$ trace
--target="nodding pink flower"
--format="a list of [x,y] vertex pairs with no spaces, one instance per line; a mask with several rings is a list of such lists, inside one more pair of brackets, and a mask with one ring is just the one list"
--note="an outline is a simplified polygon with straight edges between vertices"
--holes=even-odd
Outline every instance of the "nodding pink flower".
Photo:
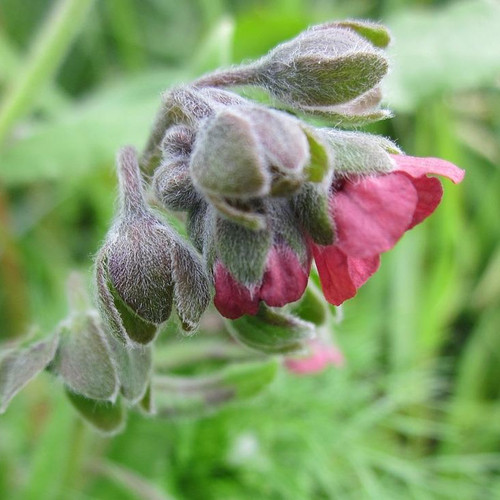
[[274,307],[281,307],[287,304],[298,300],[303,294],[307,285],[312,257],[308,253],[305,264],[301,262],[295,252],[285,245],[274,245],[269,252],[262,280],[259,284],[247,286],[237,281],[224,266],[219,259],[216,263],[214,269],[215,292],[214,303],[219,312],[228,319],[235,319],[245,314],[254,315],[258,312],[260,301],[264,301],[267,305]]
[[357,291],[378,268],[380,261],[380,254],[392,248],[405,232],[424,220],[435,210],[441,200],[443,192],[440,180],[427,174],[443,175],[458,184],[464,178],[464,171],[447,161],[435,158],[421,158],[402,155],[391,155],[396,165],[392,172],[375,176],[350,178],[334,191],[329,203],[330,212],[336,231],[335,243],[327,246],[312,244],[312,250],[326,299],[332,304],[339,305],[355,295]]
[[285,359],[285,365],[289,371],[299,375],[317,373],[326,369],[329,365],[333,365],[339,368],[343,366],[345,361],[342,353],[338,347],[321,340],[317,339],[308,342],[309,354],[303,357],[289,357]]

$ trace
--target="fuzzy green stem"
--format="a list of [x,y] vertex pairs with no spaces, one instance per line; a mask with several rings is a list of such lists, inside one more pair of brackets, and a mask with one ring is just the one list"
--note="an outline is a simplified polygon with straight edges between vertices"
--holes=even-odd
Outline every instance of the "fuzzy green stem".
[[194,82],[192,86],[199,87],[227,87],[247,85],[253,85],[258,83],[258,77],[259,73],[255,65],[250,65],[246,66],[241,66],[224,70],[216,71],[207,75],[203,76]]

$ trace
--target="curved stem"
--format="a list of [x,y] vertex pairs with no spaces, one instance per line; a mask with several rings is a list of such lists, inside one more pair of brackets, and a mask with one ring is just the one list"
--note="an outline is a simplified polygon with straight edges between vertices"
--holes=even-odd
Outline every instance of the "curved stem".
[[217,71],[201,77],[193,83],[193,87],[226,87],[257,84],[258,78],[258,72],[256,69],[255,65],[248,65],[225,70]]

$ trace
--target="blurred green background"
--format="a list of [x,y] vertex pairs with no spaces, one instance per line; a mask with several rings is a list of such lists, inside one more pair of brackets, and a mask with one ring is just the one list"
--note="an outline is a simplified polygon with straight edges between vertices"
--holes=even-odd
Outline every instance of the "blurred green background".
[[[390,26],[395,38],[390,50],[393,67],[387,80],[385,103],[395,111],[397,117],[366,129],[392,137],[410,155],[445,157],[468,171],[462,186],[446,184],[444,202],[427,222],[407,234],[394,250],[383,256],[381,269],[344,309],[344,318],[334,335],[348,362],[343,369],[331,368],[316,376],[298,377],[283,371],[269,389],[252,401],[236,403],[198,418],[150,419],[132,412],[125,433],[105,439],[82,425],[54,378],[44,374],[27,387],[0,418],[0,498],[5,499],[368,499],[500,499],[500,3],[496,1],[368,0],[62,0],[0,0],[0,341],[25,333],[35,324],[48,333],[66,313],[65,280],[71,269],[88,270],[112,217],[115,197],[114,156],[119,146],[129,143],[142,148],[163,90],[219,66],[254,58],[313,23],[355,17],[379,20]],[[187,346],[197,339],[175,339]]]

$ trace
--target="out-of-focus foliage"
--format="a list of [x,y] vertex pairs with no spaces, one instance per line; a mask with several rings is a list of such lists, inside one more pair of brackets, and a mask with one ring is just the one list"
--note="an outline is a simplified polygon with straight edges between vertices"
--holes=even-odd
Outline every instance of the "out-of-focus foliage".
[[[397,112],[394,119],[368,128],[393,138],[408,154],[443,157],[468,170],[463,185],[446,191],[442,205],[428,222],[406,235],[397,248],[383,257],[382,269],[344,309],[344,319],[334,334],[347,359],[347,366],[305,379],[281,372],[269,391],[253,400],[242,400],[217,412],[210,408],[199,417],[152,419],[137,413],[131,415],[125,433],[110,440],[84,428],[56,382],[48,376],[32,381],[0,419],[0,498],[43,500],[56,498],[299,499],[309,498],[446,499],[496,498],[500,496],[500,331],[500,198],[500,71],[499,6],[496,1],[368,0],[250,0],[95,0],[54,76],[40,80],[0,145],[0,340],[23,334],[34,323],[50,334],[67,311],[63,285],[71,269],[87,270],[111,220],[115,196],[113,160],[117,148],[127,142],[142,148],[163,90],[217,66],[254,58],[313,23],[356,16],[385,21],[394,32],[392,73],[387,83],[387,104]],[[35,32],[56,2],[48,0],[2,0],[0,7],[0,103],[21,80]],[[217,366],[218,358],[240,356],[230,349],[221,353],[217,343],[207,351],[208,331],[182,340],[174,331],[165,332],[155,362],[166,372],[188,377],[207,367]]]

